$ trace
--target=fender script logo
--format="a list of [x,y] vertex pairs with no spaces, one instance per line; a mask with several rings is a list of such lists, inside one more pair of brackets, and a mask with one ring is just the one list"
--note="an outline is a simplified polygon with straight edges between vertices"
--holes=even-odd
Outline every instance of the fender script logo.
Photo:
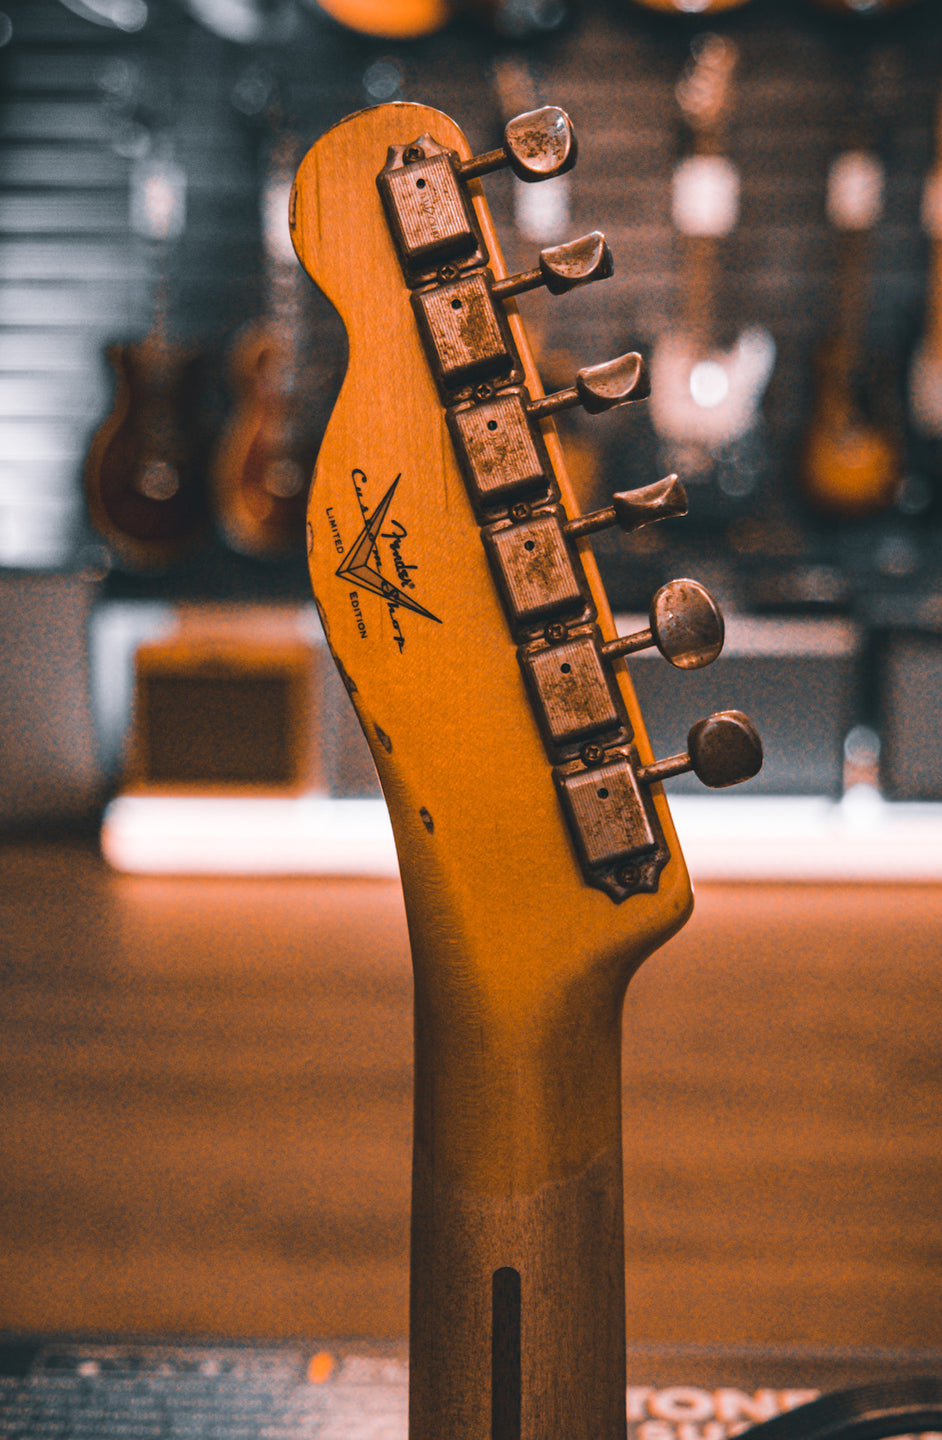
[[[371,514],[363,496],[362,487],[366,480],[365,473],[356,468],[353,472],[353,482],[364,523],[362,529],[334,574],[341,579],[354,582],[360,589],[367,590],[386,601],[394,627],[394,639],[401,653],[406,641],[395,613],[401,607],[441,624],[440,619],[405,592],[415,586],[411,574],[418,566],[406,564],[401,555],[402,544],[408,533],[405,527],[393,518],[388,531],[382,529],[402,474],[397,476]],[[382,561],[378,544],[379,538],[387,541],[399,586],[382,574]]]

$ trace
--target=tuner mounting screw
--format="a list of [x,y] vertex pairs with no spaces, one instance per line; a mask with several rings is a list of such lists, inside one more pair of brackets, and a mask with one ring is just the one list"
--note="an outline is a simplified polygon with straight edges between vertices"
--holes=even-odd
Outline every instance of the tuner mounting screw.
[[550,622],[545,628],[544,634],[547,641],[551,643],[558,643],[564,641],[568,635],[568,628],[563,622]]
[[474,395],[477,400],[483,401],[491,398],[494,392],[492,387],[486,383],[482,383],[475,387],[474,391]]
[[600,764],[604,761],[605,755],[603,748],[599,745],[595,743],[588,743],[581,748],[580,757],[583,763],[587,766],[595,766]]
[[617,873],[616,878],[619,884],[628,889],[634,888],[639,882],[641,878],[641,869],[639,865],[635,864],[631,864],[623,866]]
[[449,264],[441,266],[437,276],[439,283],[447,283],[456,279],[458,275],[458,270],[452,265]]
[[522,521],[528,518],[531,512],[529,505],[524,502],[518,502],[511,507],[509,513],[512,519],[518,521]]
[[404,163],[414,163],[425,158],[424,150],[419,146],[413,145],[406,148],[403,152],[402,158]]

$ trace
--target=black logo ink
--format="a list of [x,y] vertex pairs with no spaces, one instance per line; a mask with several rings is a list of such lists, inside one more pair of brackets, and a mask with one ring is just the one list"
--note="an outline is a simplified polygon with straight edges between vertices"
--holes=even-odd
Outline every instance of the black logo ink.
[[[352,478],[364,524],[360,533],[335,573],[341,579],[354,582],[362,590],[369,591],[386,601],[394,630],[394,640],[401,652],[405,644],[405,637],[395,612],[401,607],[439,623],[440,619],[405,592],[414,588],[412,573],[418,565],[406,563],[402,555],[402,547],[409,531],[398,521],[390,518],[388,529],[383,529],[401,476],[397,476],[371,514],[362,493],[367,478],[362,470],[354,469]],[[395,584],[382,573],[382,561],[378,543],[379,539],[386,540],[399,585]]]

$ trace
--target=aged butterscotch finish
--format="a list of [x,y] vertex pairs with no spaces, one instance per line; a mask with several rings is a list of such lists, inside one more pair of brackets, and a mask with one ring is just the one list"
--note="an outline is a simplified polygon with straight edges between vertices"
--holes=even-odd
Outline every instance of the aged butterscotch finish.
[[[578,509],[516,306],[498,290],[507,275],[476,175],[507,161],[497,152],[473,160],[463,135],[447,117],[419,105],[393,105],[358,113],[325,135],[306,156],[296,179],[291,225],[300,262],[340,312],[350,337],[349,369],[317,462],[307,518],[311,578],[327,637],[373,751],[396,832],[415,972],[415,1108],[412,1245],[410,1434],[413,1440],[544,1440],[615,1440],[624,1433],[624,1307],[619,1015],[630,974],[690,915],[691,889],[653,763],[633,689],[621,661],[602,672],[608,713],[594,728],[599,743],[586,749],[564,729],[548,734],[539,676],[525,681],[529,660],[585,636],[594,656],[616,636],[587,542],[565,528]],[[529,505],[504,492],[498,464],[456,454],[455,435],[493,433],[473,408],[504,397],[536,429],[533,444],[510,442],[513,474],[531,491],[542,475],[578,580],[572,606],[588,627],[570,641],[566,621],[520,618],[514,607],[527,586],[497,585],[492,552],[503,530],[532,518]],[[640,856],[659,856],[648,882],[598,886],[579,826],[588,785],[597,807],[623,793],[638,812],[638,831],[624,830]],[[446,265],[435,254],[436,219],[390,223],[390,191],[409,180],[446,193]],[[631,395],[642,376],[639,356],[580,373],[572,401],[601,409]],[[469,325],[444,323],[471,299]],[[475,335],[488,354],[485,369],[474,369]],[[601,831],[618,833],[609,805]],[[614,766],[612,792],[597,777]]]

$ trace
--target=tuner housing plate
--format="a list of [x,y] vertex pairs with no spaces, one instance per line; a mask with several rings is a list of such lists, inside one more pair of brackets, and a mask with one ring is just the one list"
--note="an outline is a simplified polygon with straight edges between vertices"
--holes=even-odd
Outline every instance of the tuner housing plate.
[[593,627],[573,632],[559,643],[538,642],[522,649],[519,654],[522,670],[533,700],[535,714],[548,746],[553,752],[564,753],[606,734],[615,742],[619,731],[631,735],[630,724],[610,671],[598,648],[598,633]]
[[606,751],[602,763],[589,767],[577,761],[554,769],[554,779],[562,807],[586,881],[619,902],[636,893],[657,891],[659,875],[670,857],[654,808],[634,773],[639,762],[634,746],[620,745]]
[[[434,279],[438,269],[446,264],[461,268],[486,264],[488,258],[466,187],[455,172],[456,154],[440,145],[429,134],[422,134],[410,146],[390,146],[385,166],[377,177],[377,185],[406,278],[412,286]],[[404,159],[411,152],[421,152],[421,157],[411,161]]]
[[561,619],[575,624],[595,617],[579,555],[568,543],[562,528],[565,517],[560,508],[554,506],[539,509],[520,522],[502,521],[485,528],[482,533],[483,542],[513,629],[524,632],[542,628],[548,621]]
[[531,423],[526,411],[524,393],[517,388],[498,391],[491,399],[451,409],[447,413],[447,421],[471,498],[477,509],[494,512],[519,499],[537,496],[555,498],[555,478],[538,425]]
[[448,282],[414,292],[412,300],[421,333],[438,382],[446,399],[460,388],[497,378],[506,379],[518,372],[519,363],[503,307],[494,301],[484,271],[475,271]]

